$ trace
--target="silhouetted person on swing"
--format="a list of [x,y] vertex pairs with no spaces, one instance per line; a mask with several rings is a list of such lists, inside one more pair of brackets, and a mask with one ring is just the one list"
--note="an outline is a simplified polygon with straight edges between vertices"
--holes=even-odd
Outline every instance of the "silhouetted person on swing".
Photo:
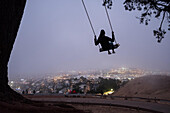
[[102,47],[102,51],[108,51],[108,54],[111,54],[111,52],[108,50],[112,49],[112,53],[116,53],[115,52],[114,49],[116,49],[119,45],[120,44],[113,45],[113,43],[115,40],[114,32],[112,30],[112,38],[111,38],[107,36],[105,36],[105,32],[106,31],[102,30],[101,29],[100,34],[97,41],[96,36],[94,40],[95,42],[96,47],[99,43],[100,43]]

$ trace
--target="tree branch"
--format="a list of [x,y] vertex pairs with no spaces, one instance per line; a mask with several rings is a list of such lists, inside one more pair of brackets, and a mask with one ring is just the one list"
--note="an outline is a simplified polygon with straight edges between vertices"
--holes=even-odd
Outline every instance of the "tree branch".
[[161,30],[162,26],[165,16],[165,11],[164,11],[162,19],[160,26],[159,30],[160,28]]

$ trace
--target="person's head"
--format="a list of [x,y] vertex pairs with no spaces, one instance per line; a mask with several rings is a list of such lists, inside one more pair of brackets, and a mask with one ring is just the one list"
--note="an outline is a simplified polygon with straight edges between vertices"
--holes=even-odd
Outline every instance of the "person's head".
[[100,36],[105,36],[105,31],[102,29],[100,32]]

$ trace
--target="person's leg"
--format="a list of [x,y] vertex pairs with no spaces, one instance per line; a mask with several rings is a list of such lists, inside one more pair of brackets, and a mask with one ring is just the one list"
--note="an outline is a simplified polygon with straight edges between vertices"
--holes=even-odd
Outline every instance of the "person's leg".
[[115,50],[113,43],[110,43],[110,48],[112,49],[112,53],[115,53],[114,48]]
[[112,49],[112,53],[115,53],[114,49]]

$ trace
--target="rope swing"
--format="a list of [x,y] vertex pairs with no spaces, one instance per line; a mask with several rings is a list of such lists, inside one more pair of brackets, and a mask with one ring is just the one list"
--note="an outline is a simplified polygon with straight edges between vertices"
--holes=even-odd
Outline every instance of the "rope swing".
[[[85,10],[87,16],[92,30],[95,38],[96,36],[94,29],[94,28],[90,19],[90,17],[88,13],[87,9],[85,5],[84,0],[82,0],[82,3]],[[100,50],[100,45],[98,45],[98,46]]]
[[[85,5],[84,0],[82,0],[82,3],[85,11],[88,18],[88,20],[90,24],[92,30],[95,38],[96,38],[96,36],[94,28],[90,19],[90,17],[88,13],[87,9]],[[112,25],[110,19],[109,14],[107,10],[106,4],[104,4],[105,9],[106,13],[109,23],[112,33],[113,33],[113,30]],[[115,44],[116,42],[115,48],[118,48],[120,45],[117,43],[115,37],[114,39]],[[101,53],[103,50],[102,51],[103,47],[102,49],[98,43],[99,50]],[[102,1],[105,3],[105,0]]]
[[[112,24],[111,23],[108,11],[107,10],[106,4],[104,4],[105,9],[106,13],[109,23],[112,33],[113,31]],[[116,45],[117,43],[115,38],[115,40]],[[102,1],[105,2],[105,0]]]

